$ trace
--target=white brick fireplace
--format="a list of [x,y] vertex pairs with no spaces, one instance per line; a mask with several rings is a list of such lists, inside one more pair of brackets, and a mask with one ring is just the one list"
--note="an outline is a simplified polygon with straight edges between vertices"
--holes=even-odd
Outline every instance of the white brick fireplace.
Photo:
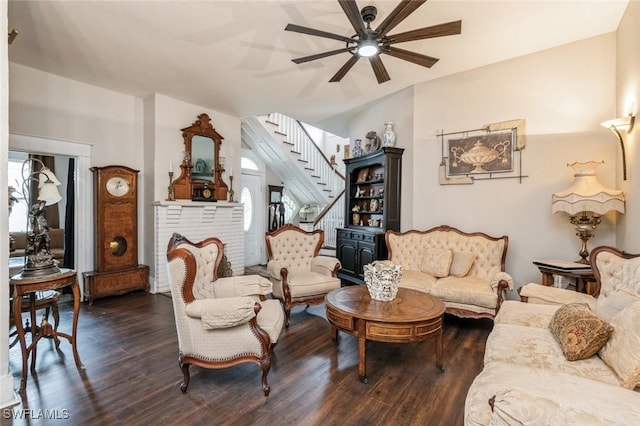
[[154,201],[154,233],[155,248],[154,253],[155,265],[151,280],[151,292],[156,293],[170,291],[166,267],[166,254],[168,242],[175,231],[193,242],[198,242],[209,237],[218,237],[225,245],[225,253],[231,264],[233,275],[244,275],[244,231],[243,227],[244,213],[243,205],[239,203],[219,202],[194,202],[187,200],[180,200],[176,201]]

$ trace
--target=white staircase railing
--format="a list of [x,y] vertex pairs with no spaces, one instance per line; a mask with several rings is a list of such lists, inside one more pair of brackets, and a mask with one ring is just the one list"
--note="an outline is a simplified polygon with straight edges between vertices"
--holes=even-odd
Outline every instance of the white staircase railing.
[[321,150],[308,134],[304,127],[304,125],[297,120],[279,113],[270,113],[267,118],[268,121],[278,125],[278,132],[284,135],[284,141],[290,146],[290,150],[295,154],[299,156],[298,160],[304,164],[304,168],[310,171],[313,178],[317,180],[318,185],[322,186],[328,200],[344,189],[344,177],[334,168]]
[[272,113],[267,116],[267,121],[276,124],[278,128],[277,133],[283,135],[285,144],[289,145],[291,153],[296,156],[302,167],[310,172],[311,179],[316,180],[316,184],[322,187],[322,192],[326,195],[327,205],[321,206],[321,210],[313,224],[313,228],[324,230],[325,237],[324,246],[336,248],[337,228],[344,227],[344,176],[337,171],[318,146],[309,135],[303,124],[292,118],[279,113]]
[[344,190],[338,197],[336,201],[328,206],[328,209],[323,210],[316,221],[314,221],[314,229],[320,229],[324,230],[324,246],[329,247],[336,248],[337,240],[337,234],[336,229],[344,227],[344,203],[345,201]]

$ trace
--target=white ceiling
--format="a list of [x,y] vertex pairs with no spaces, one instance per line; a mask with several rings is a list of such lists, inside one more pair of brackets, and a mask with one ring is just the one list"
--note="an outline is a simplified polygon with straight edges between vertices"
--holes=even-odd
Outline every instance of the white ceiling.
[[[9,49],[10,61],[90,84],[141,97],[157,93],[239,117],[280,112],[325,128],[339,116],[376,99],[418,83],[616,30],[627,4],[627,0],[556,0],[543,1],[429,0],[390,33],[396,33],[461,19],[462,35],[398,44],[402,48],[441,59],[430,69],[384,55],[383,59],[392,80],[379,85],[368,62],[362,58],[339,84],[327,82],[350,57],[345,53],[300,65],[293,64],[290,59],[345,47],[343,42],[284,31],[289,22],[351,37],[354,31],[336,0],[294,1],[265,0],[261,1],[133,1],[15,1],[9,1],[8,26],[21,32]],[[378,8],[378,17],[373,26],[386,17],[399,1],[359,0],[358,7],[373,4]],[[339,126],[329,130],[341,133]]]

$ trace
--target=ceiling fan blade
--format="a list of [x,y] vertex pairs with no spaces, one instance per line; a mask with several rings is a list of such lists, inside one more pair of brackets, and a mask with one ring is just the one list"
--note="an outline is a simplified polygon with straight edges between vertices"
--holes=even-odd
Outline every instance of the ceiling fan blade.
[[390,77],[379,55],[374,55],[369,58],[371,64],[375,75],[379,84],[390,80]]
[[325,52],[304,57],[293,59],[292,60],[294,63],[299,64],[315,60],[334,55],[345,52],[349,52],[354,50],[354,48],[344,48]]
[[350,43],[356,42],[351,38],[340,35],[319,30],[301,26],[294,24],[288,24],[285,29],[285,31],[291,31],[310,35],[327,38],[333,39]]
[[462,21],[459,20],[414,30],[387,36],[390,39],[389,43],[399,43],[426,39],[452,35],[456,35],[461,33]]
[[353,66],[358,60],[360,56],[354,55],[340,68],[340,70],[328,81],[331,82],[339,82]]
[[380,37],[385,35],[385,34],[396,26],[407,17],[423,4],[427,1],[425,0],[402,0],[396,7],[384,20],[377,28],[375,31]]
[[363,36],[366,32],[366,28],[355,0],[338,0],[339,3],[350,22],[357,34]]
[[409,51],[393,47],[389,47],[382,50],[382,52],[391,56],[417,64],[425,67],[430,68],[440,59],[432,57]]

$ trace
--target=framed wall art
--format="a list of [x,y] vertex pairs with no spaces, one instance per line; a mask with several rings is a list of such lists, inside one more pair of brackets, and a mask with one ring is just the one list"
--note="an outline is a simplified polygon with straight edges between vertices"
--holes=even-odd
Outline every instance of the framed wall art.
[[489,133],[484,135],[472,136],[460,138],[452,138],[447,140],[447,153],[449,158],[448,165],[448,176],[484,173],[503,173],[513,171],[513,154],[515,135],[515,130],[505,132]]
[[504,178],[523,178],[521,167],[521,152],[526,144],[524,130],[525,121],[521,119],[491,124],[477,129],[446,133],[442,132],[437,135],[441,139],[442,153],[442,159],[440,165],[440,184],[472,184],[476,180]]

